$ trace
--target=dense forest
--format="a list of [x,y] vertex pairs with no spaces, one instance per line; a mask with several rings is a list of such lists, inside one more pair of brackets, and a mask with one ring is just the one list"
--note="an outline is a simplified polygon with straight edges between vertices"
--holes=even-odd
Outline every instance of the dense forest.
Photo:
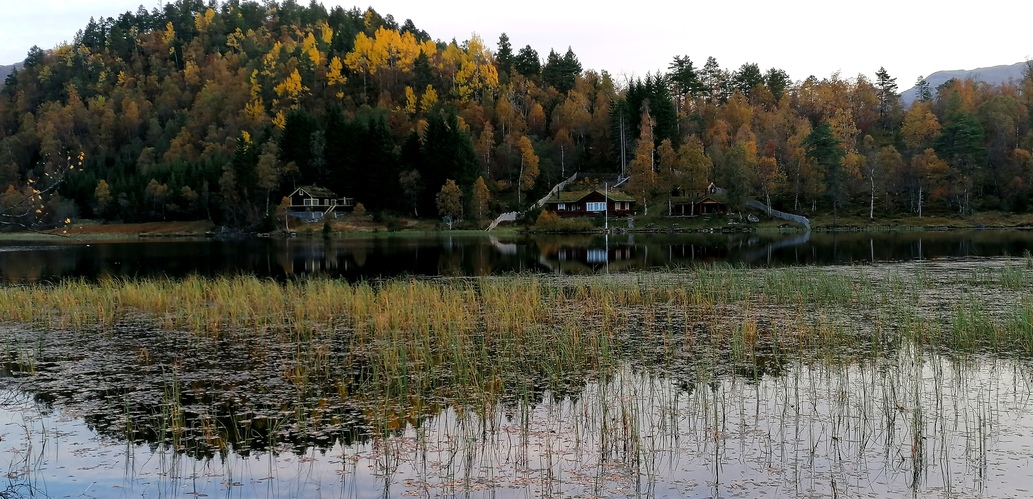
[[620,173],[630,176],[625,189],[646,207],[701,191],[712,182],[727,189],[728,203],[739,205],[750,197],[797,214],[844,213],[874,217],[911,213],[970,213],[975,210],[1027,211],[1033,194],[1033,75],[1002,87],[954,79],[934,89],[924,84],[919,100],[906,109],[901,105],[896,80],[883,68],[869,76],[793,79],[784,71],[748,63],[731,71],[709,57],[701,67],[687,56],[676,56],[665,70],[620,83],[604,71],[584,70],[572,48],[541,54],[529,45],[516,49],[505,34],[492,46],[474,34],[465,42],[435,40],[408,20],[402,23],[374,11],[280,2],[178,0],[163,7],[89,21],[71,43],[47,51],[34,47],[0,90],[0,202],[5,207],[33,205],[24,216],[53,223],[77,217],[124,221],[202,219],[240,228],[269,224],[283,197],[297,186],[315,184],[359,200],[370,213],[431,217],[448,214],[474,221],[523,206],[575,171]]

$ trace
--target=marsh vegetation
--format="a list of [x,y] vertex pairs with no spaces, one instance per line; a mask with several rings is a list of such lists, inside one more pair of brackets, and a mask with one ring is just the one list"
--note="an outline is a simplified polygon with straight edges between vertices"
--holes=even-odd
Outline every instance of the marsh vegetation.
[[[1022,466],[1021,456],[1033,443],[1021,433],[1033,386],[1033,257],[931,261],[898,264],[757,269],[728,265],[704,265],[660,271],[574,277],[526,274],[462,278],[394,278],[356,283],[318,277],[279,281],[248,276],[80,280],[0,288],[5,388],[29,395],[42,415],[77,416],[103,441],[120,441],[147,454],[149,466],[192,464],[194,483],[200,466],[209,483],[244,487],[243,496],[271,495],[261,482],[308,465],[294,496],[314,485],[339,496],[460,493],[589,495],[853,495],[913,492],[1018,494],[1030,484],[1006,472]],[[126,472],[137,489],[148,488],[137,474]]]

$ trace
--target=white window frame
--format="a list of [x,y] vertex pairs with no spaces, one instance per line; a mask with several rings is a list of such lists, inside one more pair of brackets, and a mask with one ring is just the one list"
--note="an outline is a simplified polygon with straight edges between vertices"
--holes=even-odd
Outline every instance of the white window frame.
[[586,211],[591,212],[601,212],[606,211],[606,202],[586,202]]

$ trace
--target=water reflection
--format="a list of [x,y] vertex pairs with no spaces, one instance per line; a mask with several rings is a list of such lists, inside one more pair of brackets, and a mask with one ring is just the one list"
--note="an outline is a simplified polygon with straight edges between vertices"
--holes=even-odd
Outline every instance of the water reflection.
[[163,446],[125,441],[82,422],[75,402],[53,410],[8,393],[0,415],[0,465],[9,470],[9,490],[22,495],[127,497],[138,496],[225,495],[231,497],[355,497],[469,495],[475,497],[580,496],[838,496],[968,495],[1017,496],[1030,487],[1026,466],[1033,444],[1027,430],[1033,423],[1029,410],[1033,366],[1027,361],[932,353],[908,346],[888,356],[859,360],[855,358],[797,359],[782,367],[781,374],[757,376],[721,375],[686,382],[628,365],[567,397],[549,393],[525,405],[501,406],[484,416],[443,406],[419,424],[406,424],[391,434],[321,447],[297,448],[285,443],[249,453],[231,450],[208,457],[193,457]]
[[204,275],[245,273],[278,278],[316,274],[340,277],[351,281],[401,275],[427,275],[472,276],[521,272],[540,272],[570,274],[661,268],[707,262],[724,262],[762,266],[846,264],[959,257],[1019,255],[1033,247],[1033,231],[1010,230],[903,233],[733,233],[495,236],[453,236],[446,233],[429,236],[390,235],[340,239],[302,238],[279,240],[191,240],[92,242],[63,241],[31,244],[0,242],[0,282],[25,283],[76,277],[80,278]]

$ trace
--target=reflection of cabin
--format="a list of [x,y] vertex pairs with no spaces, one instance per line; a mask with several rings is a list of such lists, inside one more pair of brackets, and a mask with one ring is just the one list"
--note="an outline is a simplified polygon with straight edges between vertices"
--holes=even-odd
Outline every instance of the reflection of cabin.
[[288,210],[290,215],[308,221],[320,221],[326,216],[336,217],[353,208],[355,203],[353,198],[339,197],[333,192],[325,188],[313,186],[301,186],[289,195],[289,203]]
[[614,216],[623,216],[633,214],[635,199],[623,193],[614,191],[605,192],[597,190],[587,191],[559,192],[545,202],[543,209],[564,217],[570,217],[602,214],[606,212]]
[[562,273],[591,273],[606,267],[612,270],[629,269],[636,265],[636,248],[634,244],[628,243],[611,243],[595,240],[582,245],[575,241],[572,245],[565,243],[557,246],[546,244],[538,246],[541,252],[539,262],[551,270]]

